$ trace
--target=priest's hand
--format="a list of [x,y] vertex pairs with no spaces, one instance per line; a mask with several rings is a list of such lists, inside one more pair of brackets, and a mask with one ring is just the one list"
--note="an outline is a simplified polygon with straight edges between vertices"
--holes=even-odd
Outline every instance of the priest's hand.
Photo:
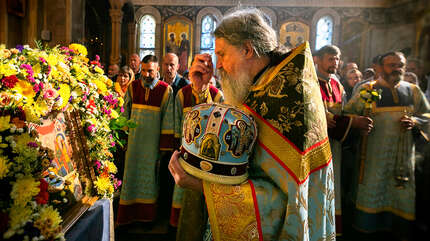
[[327,115],[326,113],[327,127],[330,128],[335,128],[336,126],[336,122],[333,117],[333,115]]
[[401,125],[404,129],[405,130],[410,130],[414,127],[415,123],[414,122],[410,116],[405,115],[401,117],[400,120]]
[[372,129],[373,127],[373,121],[371,118],[364,116],[354,116],[351,124],[353,128],[356,128],[360,130],[363,135],[368,135]]
[[200,92],[206,89],[209,84],[214,72],[214,69],[212,61],[211,55],[210,55],[206,53],[204,54],[197,54],[195,57],[191,67],[189,71],[189,78],[193,85],[193,89],[199,93]]
[[183,188],[186,188],[202,192],[203,190],[202,185],[202,181],[186,173],[180,164],[179,161],[180,152],[176,151],[175,151],[171,157],[168,167],[170,172],[174,179],[176,184]]

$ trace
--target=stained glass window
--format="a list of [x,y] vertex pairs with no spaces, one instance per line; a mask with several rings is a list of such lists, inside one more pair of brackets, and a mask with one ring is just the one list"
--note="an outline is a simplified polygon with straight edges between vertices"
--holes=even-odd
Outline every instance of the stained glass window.
[[214,53],[215,43],[215,39],[213,35],[212,34],[216,27],[216,21],[214,17],[210,15],[206,15],[202,20],[201,29],[202,27],[201,34],[201,43],[200,45],[201,53],[209,53],[212,57],[213,63],[214,61],[214,66],[216,63],[215,55]]
[[140,23],[140,28],[139,49],[139,53],[141,60],[145,55],[150,54],[155,54],[155,35],[156,23],[154,17],[150,15],[144,15],[141,20]]
[[332,17],[327,15],[328,16],[324,16],[318,20],[316,28],[316,39],[315,50],[319,50],[322,47],[326,45],[332,44],[333,34],[333,19]]

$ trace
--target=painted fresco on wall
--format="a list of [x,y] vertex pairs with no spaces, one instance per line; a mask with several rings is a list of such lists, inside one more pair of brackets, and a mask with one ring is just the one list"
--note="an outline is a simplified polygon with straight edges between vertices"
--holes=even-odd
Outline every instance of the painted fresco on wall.
[[358,64],[360,68],[363,67],[364,63],[363,54],[364,56],[365,33],[366,35],[367,28],[366,24],[360,21],[353,20],[347,22],[343,25],[342,36],[342,45],[338,47],[340,47],[342,51],[342,58],[344,62],[354,62]]
[[172,17],[167,20],[164,25],[164,46],[163,51],[164,55],[169,52],[172,52],[177,54],[179,58],[179,64],[180,64],[178,72],[182,74],[189,69],[188,68],[191,64],[192,51],[193,41],[193,25],[191,21],[185,18]]
[[303,23],[299,22],[295,21],[297,22],[287,22],[281,25],[280,31],[280,41],[285,47],[290,48],[294,48],[298,46],[306,41],[309,41],[309,26]]

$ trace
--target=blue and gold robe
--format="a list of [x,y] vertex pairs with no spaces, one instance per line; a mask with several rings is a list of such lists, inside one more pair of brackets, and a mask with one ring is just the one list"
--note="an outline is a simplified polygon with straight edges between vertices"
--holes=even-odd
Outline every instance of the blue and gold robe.
[[[182,135],[182,125],[183,119],[188,112],[196,105],[204,103],[209,103],[216,102],[220,103],[223,102],[223,96],[222,92],[215,87],[210,85],[206,91],[206,98],[200,100],[198,95],[193,89],[191,83],[179,90],[176,96],[175,103],[175,117],[174,115],[175,123],[175,139],[176,147],[180,146]],[[173,195],[170,223],[173,227],[178,227],[178,222],[179,216],[182,206],[184,191],[184,189],[175,184]]]
[[332,128],[328,128],[328,132],[331,150],[332,151],[335,185],[335,202],[336,224],[336,230],[338,235],[342,234],[341,207],[341,187],[342,143],[348,135],[350,131],[352,122],[352,117],[343,115],[343,107],[346,102],[346,94],[342,85],[335,75],[331,75],[329,78],[325,78],[317,72],[322,98],[326,111],[327,117],[336,121],[336,126]]
[[243,106],[244,110],[255,117],[258,127],[258,140],[254,150],[254,155],[249,165],[249,180],[240,185],[224,185],[202,181],[212,234],[215,241],[226,240],[331,240],[335,239],[334,185],[330,146],[328,139],[325,113],[319,86],[308,43],[304,43],[293,51],[281,62],[265,70],[251,90]]
[[[354,224],[357,229],[367,232],[373,232],[383,230],[392,230],[393,221],[399,221],[403,223],[406,219],[410,221],[415,219],[415,180],[414,175],[415,151],[412,131],[405,131],[400,124],[400,119],[405,115],[411,116],[415,123],[416,130],[422,134],[426,135],[430,132],[429,127],[430,107],[424,95],[418,86],[401,80],[396,86],[390,87],[384,79],[380,78],[375,81],[363,84],[344,108],[345,112],[360,115],[369,115],[373,120],[374,127],[367,138],[367,145],[364,145],[360,164],[363,171],[361,177],[357,174],[357,184],[355,188],[355,211]],[[366,108],[360,96],[360,90],[373,89],[381,91],[381,99],[373,103],[370,109]],[[396,177],[408,178],[406,182],[399,182]]]
[[156,169],[159,158],[160,151],[172,151],[174,140],[173,107],[173,92],[171,87],[166,83],[157,79],[147,86],[140,79],[135,81],[130,85],[125,98],[125,108],[124,115],[137,124],[137,127],[130,130],[128,139],[128,143],[125,161],[123,184],[120,197],[120,205],[118,211],[117,224],[124,224],[136,221],[153,221],[156,217],[156,203],[159,191]]

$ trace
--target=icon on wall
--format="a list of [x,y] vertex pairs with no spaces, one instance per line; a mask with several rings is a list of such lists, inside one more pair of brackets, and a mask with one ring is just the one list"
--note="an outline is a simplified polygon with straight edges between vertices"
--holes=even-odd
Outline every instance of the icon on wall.
[[286,47],[290,49],[294,48],[305,42],[309,40],[309,28],[306,24],[299,22],[287,22],[283,24],[282,23],[280,30],[280,42]]
[[178,72],[181,74],[188,70],[188,66],[191,64],[192,44],[192,32],[193,26],[191,21],[183,17],[176,17],[176,16],[167,20],[164,26],[164,55],[169,52],[177,54],[179,61],[179,68]]

